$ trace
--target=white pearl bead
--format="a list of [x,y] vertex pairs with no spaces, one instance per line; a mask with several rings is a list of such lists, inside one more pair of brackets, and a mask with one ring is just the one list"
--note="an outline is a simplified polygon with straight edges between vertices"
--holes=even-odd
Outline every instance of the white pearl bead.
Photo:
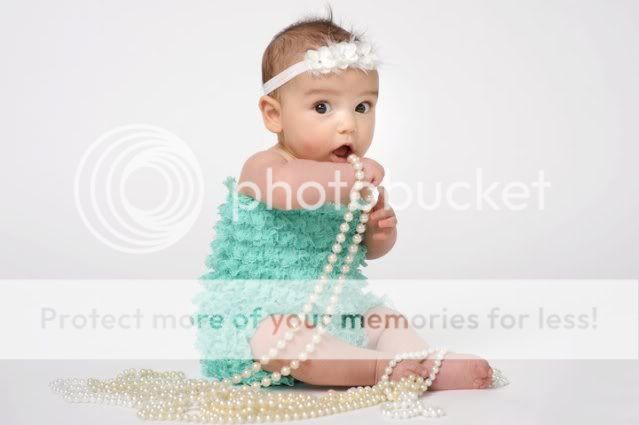
[[300,361],[304,361],[308,359],[308,354],[305,352],[300,352],[298,356],[298,358]]
[[347,233],[349,231],[350,227],[347,223],[342,223],[340,226],[340,231],[344,233]]
[[270,348],[268,354],[270,358],[275,357],[278,353],[278,352],[277,348]]
[[278,340],[276,344],[276,347],[279,349],[283,349],[286,345],[286,341],[284,340]]
[[349,211],[344,214],[344,220],[347,222],[349,222],[353,220],[353,213]]
[[285,366],[281,368],[280,372],[282,376],[288,376],[290,373],[291,369],[289,367]]
[[295,360],[292,360],[290,363],[290,368],[293,369],[297,369],[299,366],[299,361]]

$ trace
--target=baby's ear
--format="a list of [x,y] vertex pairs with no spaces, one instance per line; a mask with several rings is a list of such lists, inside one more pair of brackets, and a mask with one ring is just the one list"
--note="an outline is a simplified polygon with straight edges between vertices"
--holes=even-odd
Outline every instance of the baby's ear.
[[262,114],[263,121],[267,129],[274,133],[279,133],[282,131],[281,114],[281,104],[271,96],[265,95],[260,97],[258,104],[258,106]]

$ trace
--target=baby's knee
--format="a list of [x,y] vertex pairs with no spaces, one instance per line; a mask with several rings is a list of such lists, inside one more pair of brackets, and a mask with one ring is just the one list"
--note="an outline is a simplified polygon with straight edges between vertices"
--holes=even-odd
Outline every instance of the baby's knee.
[[[259,361],[262,365],[262,369],[271,372],[279,372],[283,367],[287,365],[289,361],[281,357],[281,350],[276,349],[276,343],[288,329],[278,325],[283,322],[278,315],[272,315],[260,321],[253,335],[250,339],[250,346],[254,360]],[[269,361],[265,362],[266,358]]]
[[394,329],[401,328],[405,328],[409,327],[409,322],[407,317],[398,311],[385,306],[377,306],[367,311],[367,319],[371,324],[375,324],[385,329],[388,328]]

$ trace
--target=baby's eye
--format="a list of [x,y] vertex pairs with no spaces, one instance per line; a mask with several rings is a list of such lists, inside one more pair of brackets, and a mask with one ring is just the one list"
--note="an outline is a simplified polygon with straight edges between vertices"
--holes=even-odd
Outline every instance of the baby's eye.
[[323,114],[329,111],[330,107],[328,103],[323,101],[321,102],[319,102],[316,104],[314,106],[315,111],[321,114]]
[[[361,113],[365,113],[369,111],[371,107],[371,104],[368,102],[363,102],[359,104],[358,104],[356,108],[356,111]],[[363,110],[359,107],[363,105],[368,105],[368,108],[364,107]]]

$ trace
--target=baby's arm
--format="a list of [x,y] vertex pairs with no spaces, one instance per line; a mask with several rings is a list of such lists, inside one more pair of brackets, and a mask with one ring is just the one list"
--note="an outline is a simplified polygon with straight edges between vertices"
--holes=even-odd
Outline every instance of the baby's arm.
[[[350,163],[325,162],[302,159],[295,159],[287,161],[279,154],[268,150],[259,152],[248,158],[243,167],[238,183],[243,186],[238,190],[242,193],[264,202],[272,208],[279,209],[301,209],[305,207],[299,202],[303,202],[308,206],[316,206],[321,199],[321,195],[317,187],[317,183],[322,187],[325,198],[324,202],[347,204],[350,200],[350,190],[355,181],[355,171]],[[269,191],[269,180],[271,181],[270,188],[270,202],[267,195]],[[255,193],[252,184],[258,188],[259,193]],[[304,183],[308,184],[301,190],[300,188]],[[291,189],[288,195],[285,187]],[[311,186],[306,182],[314,182]],[[342,181],[342,186],[336,183]],[[271,169],[271,177],[268,176]]]

